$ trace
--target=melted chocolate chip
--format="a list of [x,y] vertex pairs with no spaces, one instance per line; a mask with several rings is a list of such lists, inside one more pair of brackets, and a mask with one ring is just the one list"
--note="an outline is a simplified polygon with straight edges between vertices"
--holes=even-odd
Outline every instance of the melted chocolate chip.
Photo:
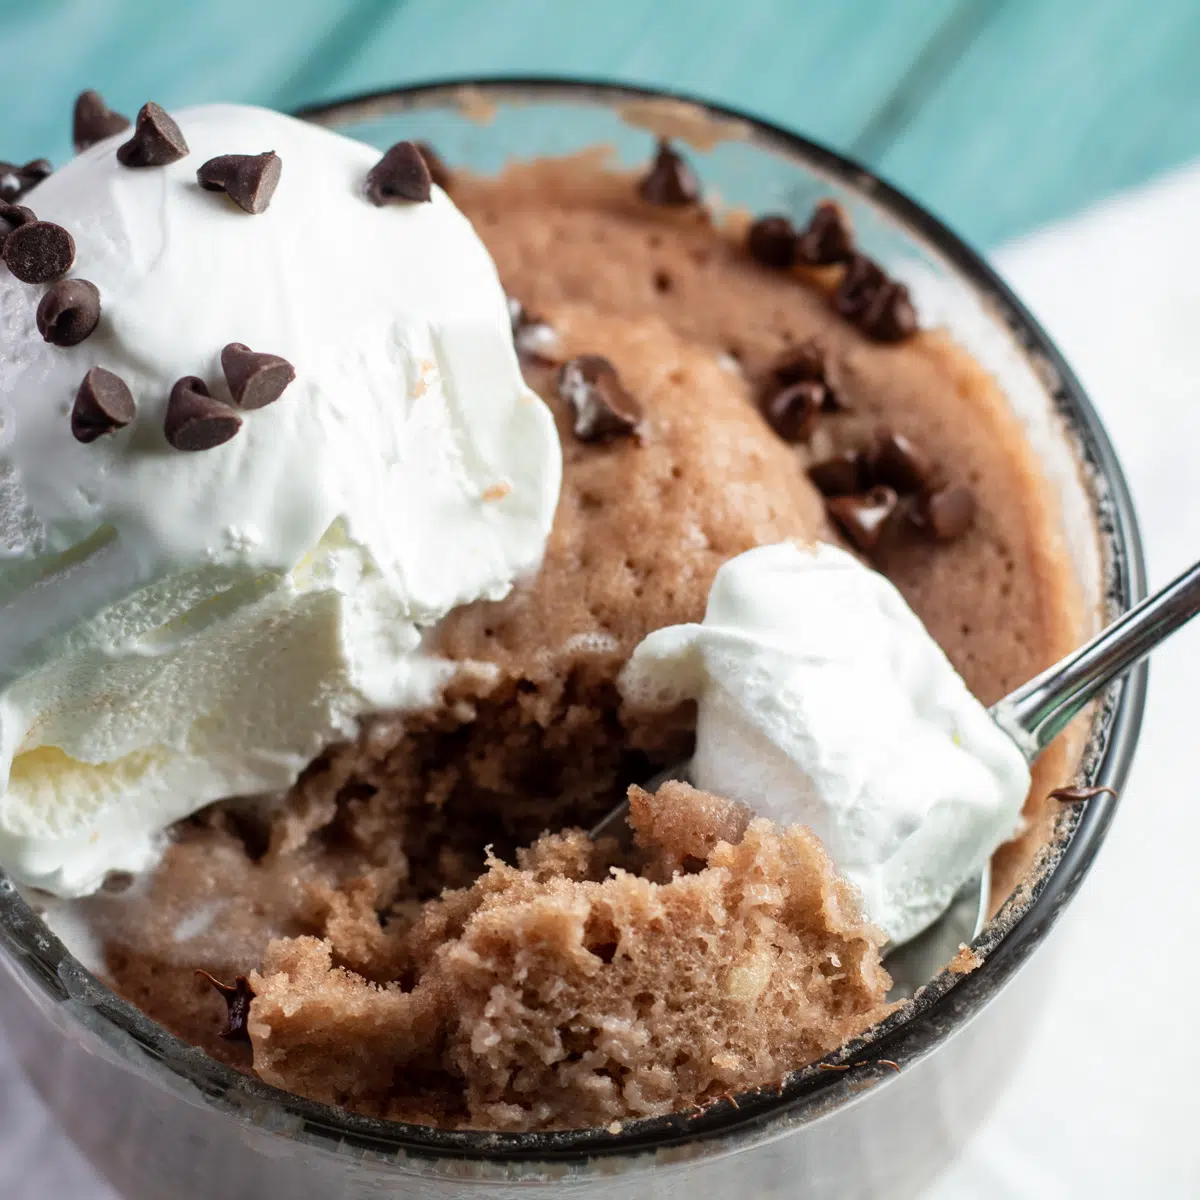
[[845,496],[860,492],[869,485],[870,480],[867,460],[860,451],[845,451],[809,466],[808,474],[813,483],[825,497]]
[[864,255],[854,253],[848,261],[842,278],[833,295],[833,303],[837,312],[848,320],[856,321],[867,309],[888,280],[886,274],[878,264]]
[[891,487],[901,495],[909,495],[922,492],[928,487],[933,475],[932,465],[915,444],[903,435],[885,431],[879,438],[871,458],[871,471],[873,480]]
[[63,347],[76,345],[86,339],[95,329],[100,317],[100,295],[96,286],[87,280],[72,279],[57,281],[44,295],[36,310],[36,324],[45,342]]
[[654,162],[638,184],[638,195],[648,203],[660,206],[684,206],[698,203],[701,197],[701,189],[698,178],[688,161],[675,151],[666,140],[659,140]]
[[1066,803],[1080,803],[1088,801],[1102,794],[1107,794],[1115,799],[1119,795],[1114,788],[1106,786],[1067,786],[1050,791],[1047,798]]
[[976,501],[973,493],[969,488],[959,485],[949,485],[929,493],[921,498],[914,513],[914,522],[929,532],[939,542],[951,542],[962,536],[972,524],[976,509]]
[[52,166],[47,159],[35,159],[23,165],[0,162],[0,204],[12,204],[52,173]]
[[829,498],[826,503],[826,509],[844,534],[860,551],[869,552],[876,547],[886,525],[897,508],[898,498],[894,490],[884,486],[878,486],[863,494]]
[[824,200],[817,205],[806,228],[798,236],[796,244],[797,260],[806,265],[827,265],[847,261],[854,253],[853,233],[848,218],[840,205],[831,200]]
[[241,975],[237,976],[233,985],[224,984],[206,971],[197,970],[196,974],[204,979],[217,990],[227,1005],[227,1021],[225,1029],[220,1032],[219,1036],[226,1040],[249,1042],[248,1022],[251,1003],[255,995],[246,977]]
[[120,377],[103,367],[93,367],[86,374],[77,392],[71,415],[71,433],[80,443],[89,443],[130,424],[136,415],[136,406],[130,389]]
[[178,125],[158,103],[148,102],[138,112],[133,136],[116,150],[118,161],[128,167],[137,168],[167,165],[183,158],[189,153],[188,145]]
[[128,128],[131,123],[127,117],[109,109],[99,94],[93,90],[86,90],[77,97],[74,108],[73,125],[73,138],[76,151],[80,152],[103,140]]
[[447,189],[452,181],[452,174],[450,168],[432,146],[427,141],[417,141],[415,145],[423,158],[430,175],[432,183],[443,189]]
[[49,221],[27,221],[5,235],[1,253],[4,262],[15,277],[26,283],[48,283],[63,276],[71,267],[75,256],[75,243],[70,233],[62,227]]
[[574,433],[579,440],[586,442],[601,442],[635,434],[643,415],[640,404],[626,391],[613,364],[600,355],[582,355],[567,361],[560,369],[557,382],[559,395],[572,406],[574,414]]
[[186,376],[177,381],[171,390],[164,422],[164,433],[169,444],[177,450],[192,452],[206,450],[225,443],[236,435],[242,424],[242,418],[233,407],[211,396],[203,380],[194,376]]
[[230,343],[224,347],[221,353],[222,368],[234,402],[242,409],[251,410],[264,407],[276,401],[295,378],[294,368],[287,360],[274,354],[253,352],[242,343]]
[[32,210],[24,206],[8,204],[0,206],[0,251],[8,234],[21,226],[37,220],[36,216]]
[[404,202],[425,202],[431,199],[431,171],[418,146],[410,141],[401,141],[390,147],[367,175],[364,190],[367,199],[376,206]]
[[282,161],[276,153],[269,151],[256,155],[232,154],[219,156],[205,162],[197,172],[198,183],[206,190],[223,192],[239,207],[250,214],[260,214],[268,207],[281,177]]
[[768,215],[759,218],[751,226],[747,234],[746,246],[751,257],[764,266],[779,269],[790,268],[797,260],[796,232],[792,222],[784,215]]
[[826,372],[826,365],[824,352],[816,341],[811,340],[789,351],[774,363],[769,374],[777,385],[788,385],[806,381],[810,381],[822,384],[824,389],[821,404],[822,410],[827,412],[848,411],[850,407],[830,385]]
[[918,329],[916,313],[906,285],[890,280],[883,284],[870,300],[857,319],[858,325],[867,336],[877,342],[892,343],[901,341],[913,335]]
[[803,380],[783,388],[768,399],[763,406],[763,413],[768,422],[779,436],[789,443],[804,442],[811,436],[818,414],[823,407],[826,389],[824,384],[813,380]]

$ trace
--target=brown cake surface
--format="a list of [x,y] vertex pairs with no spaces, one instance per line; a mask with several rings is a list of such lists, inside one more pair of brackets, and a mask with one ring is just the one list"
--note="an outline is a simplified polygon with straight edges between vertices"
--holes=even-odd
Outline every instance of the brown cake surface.
[[[916,535],[887,540],[875,555],[982,701],[991,702],[1077,644],[1084,625],[1051,496],[1017,422],[992,379],[938,331],[888,345],[870,341],[831,309],[829,291],[841,268],[782,271],[761,267],[701,209],[658,209],[639,199],[632,180],[580,159],[515,166],[497,181],[456,179],[451,192],[493,252],[506,289],[555,331],[554,362],[528,361],[526,376],[555,412],[564,453],[564,489],[541,571],[500,602],[465,606],[442,624],[440,651],[465,665],[438,713],[371,719],[355,744],[329,748],[285,798],[215,807],[184,824],[154,877],[82,903],[103,942],[114,985],[169,1027],[248,1070],[251,1049],[219,1039],[224,1006],[194,968],[227,978],[254,971],[253,1066],[263,1077],[307,1095],[412,1119],[518,1128],[590,1124],[663,1111],[778,1078],[830,1049],[880,1014],[884,985],[870,934],[858,924],[811,835],[754,824],[738,843],[717,800],[672,789],[659,817],[641,803],[638,819],[650,856],[623,874],[579,833],[635,784],[689,751],[689,713],[669,722],[622,710],[614,680],[631,650],[650,629],[700,619],[716,568],[743,549],[788,538],[837,540],[805,469],[838,450],[869,448],[884,427],[911,438],[950,481],[971,488],[978,505],[971,529],[947,544]],[[637,436],[585,444],[555,386],[558,359],[604,354],[645,413]],[[757,404],[779,357],[815,342],[838,410],[821,414],[809,441],[789,445],[765,421]],[[997,855],[997,894],[1011,890],[1042,844],[1053,815],[1043,796],[1065,777],[1062,755],[1038,763],[1023,838]]]

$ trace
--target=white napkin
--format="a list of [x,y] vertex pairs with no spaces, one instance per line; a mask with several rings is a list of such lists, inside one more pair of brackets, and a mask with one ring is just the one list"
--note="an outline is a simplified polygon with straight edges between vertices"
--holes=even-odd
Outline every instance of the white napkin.
[[[1056,986],[995,1109],[926,1200],[1097,1200],[1138,1195],[1164,1200],[1200,1195],[1200,1136],[1194,1131],[1200,1040],[1194,997],[1200,992],[1200,965],[1191,931],[1200,925],[1200,801],[1196,794],[1197,710],[1188,682],[1200,674],[1200,625],[1181,633],[1155,658],[1146,720],[1137,762],[1106,845],[1079,895],[1041,953],[1055,956]],[[1054,336],[1100,409],[1128,475],[1142,521],[1152,587],[1166,582],[1200,554],[1200,389],[1200,166],[1185,170],[1008,247],[996,257],[1003,271]],[[117,1200],[91,1173],[22,1080],[0,1041],[0,1195],[10,1200]]]

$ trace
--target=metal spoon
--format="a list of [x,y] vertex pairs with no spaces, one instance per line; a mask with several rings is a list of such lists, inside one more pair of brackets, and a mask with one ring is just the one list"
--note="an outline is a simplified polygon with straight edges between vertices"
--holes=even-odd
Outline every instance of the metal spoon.
[[[1069,655],[992,706],[989,712],[995,722],[1013,741],[1031,764],[1059,732],[1106,686],[1134,666],[1156,646],[1200,612],[1200,562],[1158,592],[1139,603],[1078,650]],[[990,868],[964,885],[940,919],[909,942],[890,948],[885,961],[895,983],[893,997],[909,995],[945,966],[961,944],[973,942],[987,920],[990,901]],[[606,815],[592,830],[592,836],[617,833],[626,822],[628,803],[624,802]],[[646,786],[650,791],[669,778],[687,778],[682,767],[663,772]]]

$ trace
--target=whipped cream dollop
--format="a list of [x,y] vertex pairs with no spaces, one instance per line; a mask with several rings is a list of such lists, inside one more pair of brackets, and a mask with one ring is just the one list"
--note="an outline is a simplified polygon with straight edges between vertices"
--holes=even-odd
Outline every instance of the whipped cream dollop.
[[[93,146],[29,193],[23,202],[74,234],[77,255],[70,274],[98,286],[103,313],[94,334],[70,349],[46,344],[35,325],[42,292],[0,269],[0,863],[22,880],[67,895],[93,889],[109,868],[139,870],[153,860],[158,831],[216,798],[286,787],[325,744],[353,735],[363,714],[431,704],[451,667],[423,649],[427,629],[457,604],[502,597],[519,575],[537,569],[561,484],[561,452],[551,414],[521,379],[504,295],[494,265],[468,221],[438,187],[429,202],[373,206],[362,191],[379,150],[266,110],[212,105],[174,113],[191,153],[167,167],[125,168],[114,153],[130,131]],[[198,375],[218,398],[229,399],[219,354],[231,341],[289,360],[296,378],[275,403],[243,414],[242,429],[227,443],[192,454],[171,448],[162,432],[168,394],[181,376]],[[282,159],[282,178],[267,210],[253,216],[197,184],[196,171],[210,157],[270,151]],[[74,440],[69,414],[80,383],[93,365],[117,373],[138,404],[133,424],[87,445]]]
[[783,543],[753,549],[725,563],[715,576],[703,622],[654,631],[638,646],[618,681],[625,700],[642,707],[672,707],[685,700],[698,701],[697,750],[686,774],[696,786],[747,804],[779,824],[805,824],[818,835],[841,872],[860,891],[866,916],[898,944],[914,936],[941,915],[960,886],[980,871],[996,848],[1016,832],[1031,777],[1024,757],[971,692],[891,582],[837,547]]

